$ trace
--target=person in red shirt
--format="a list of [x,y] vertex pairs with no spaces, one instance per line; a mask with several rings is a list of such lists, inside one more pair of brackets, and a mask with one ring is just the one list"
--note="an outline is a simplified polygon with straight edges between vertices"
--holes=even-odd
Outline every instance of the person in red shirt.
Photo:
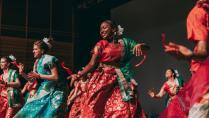
[[208,118],[209,116],[209,55],[208,57],[209,51],[209,42],[208,38],[209,22],[209,16],[208,12],[209,8],[209,0],[197,0],[197,4],[194,7],[190,12],[187,19],[187,39],[195,43],[195,46],[193,50],[191,50],[185,46],[170,42],[170,43],[164,45],[164,51],[169,54],[173,55],[179,58],[187,60],[191,60],[191,67],[192,77],[178,93],[176,99],[173,99],[169,105],[160,115],[161,118],[181,118],[185,117],[194,118]]

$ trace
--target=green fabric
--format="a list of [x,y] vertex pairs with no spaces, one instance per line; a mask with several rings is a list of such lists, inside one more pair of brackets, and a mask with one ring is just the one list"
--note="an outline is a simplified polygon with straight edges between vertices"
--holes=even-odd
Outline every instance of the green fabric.
[[[8,102],[10,107],[15,107],[15,105],[19,105],[20,104],[21,96],[20,95],[20,91],[18,89],[9,87],[8,92],[7,90],[8,97],[8,101],[10,102]],[[19,74],[15,71],[17,70],[14,70],[10,69],[9,71],[9,75],[8,82],[15,82],[16,80],[19,76]]]
[[60,64],[57,58],[53,56],[45,54],[38,61],[36,68],[36,72],[40,74],[46,75],[50,75],[51,73],[51,68],[55,65],[56,65],[58,73],[58,80],[54,81],[47,80],[43,79],[38,79],[40,80],[38,89],[34,96],[30,98],[28,98],[26,103],[25,104],[21,109],[14,117],[15,118],[62,118],[66,115],[66,111],[67,95],[68,95],[67,91],[68,87],[66,77],[68,77],[64,74]]
[[[131,57],[135,56],[133,54],[133,49],[136,44],[137,46],[137,42],[132,39],[128,38],[123,38],[122,40],[124,45],[124,49],[125,53],[123,58],[122,59],[120,63],[120,69],[124,76],[126,80],[126,82],[124,83],[122,82],[120,77],[117,78],[119,84],[122,97],[124,101],[128,101],[132,99],[134,97],[130,95],[133,93],[133,92],[130,87],[130,82],[132,78],[133,80],[133,71],[131,69],[131,65],[130,63]],[[123,87],[127,85],[124,84],[128,84],[128,88]]]
[[51,62],[50,60],[47,64],[47,66],[50,68],[48,69],[52,69],[55,65],[57,62],[58,64],[58,59],[54,57],[53,57]]
[[183,76],[178,77],[177,79],[179,83],[179,86],[182,87],[183,87],[184,81],[182,77]]

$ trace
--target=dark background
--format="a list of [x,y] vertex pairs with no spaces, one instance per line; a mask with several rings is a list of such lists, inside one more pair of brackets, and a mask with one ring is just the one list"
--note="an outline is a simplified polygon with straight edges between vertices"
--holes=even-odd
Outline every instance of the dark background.
[[[111,19],[125,28],[125,36],[132,38],[140,42],[144,42],[150,45],[151,49],[148,53],[148,57],[145,63],[140,68],[135,68],[135,78],[139,83],[139,87],[140,99],[143,109],[149,114],[157,113],[163,110],[163,100],[155,100],[150,98],[147,94],[148,89],[154,88],[158,91],[165,80],[164,75],[166,68],[176,68],[186,81],[190,75],[188,62],[180,60],[178,60],[163,52],[160,37],[161,33],[165,32],[167,37],[167,41],[177,42],[192,47],[192,44],[186,40],[186,18],[189,12],[192,8],[196,0],[0,0],[2,8],[0,17],[1,21],[1,30],[0,34],[4,36],[9,36],[22,37],[34,39],[41,39],[45,36],[47,37],[51,36],[57,41],[74,43],[74,53],[73,72],[77,71],[87,64],[90,58],[90,51],[99,39],[99,26],[102,21],[107,19]],[[137,58],[133,60],[133,64],[137,64],[138,60]]]

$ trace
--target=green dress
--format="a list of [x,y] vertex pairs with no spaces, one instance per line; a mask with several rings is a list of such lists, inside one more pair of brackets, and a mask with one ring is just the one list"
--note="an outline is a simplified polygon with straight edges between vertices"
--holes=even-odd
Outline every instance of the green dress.
[[33,97],[29,98],[26,103],[22,108],[14,117],[15,118],[61,118],[65,116],[66,112],[66,102],[67,88],[66,75],[64,74],[64,70],[62,69],[60,64],[57,58],[53,56],[45,54],[39,59],[36,68],[37,73],[45,75],[50,75],[51,73],[50,69],[54,66],[56,66],[58,71],[58,80],[56,81],[44,80],[44,79],[39,83],[40,85],[36,93]]

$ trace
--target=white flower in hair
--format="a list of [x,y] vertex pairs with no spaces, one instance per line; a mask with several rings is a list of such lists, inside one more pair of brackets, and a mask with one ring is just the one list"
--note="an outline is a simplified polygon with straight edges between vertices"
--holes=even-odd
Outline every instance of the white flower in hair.
[[176,75],[176,77],[179,77],[180,76],[178,70],[174,70],[174,71]]
[[14,55],[10,54],[8,57],[13,61],[16,61],[16,57],[15,59]]
[[49,42],[50,40],[50,39],[45,37],[43,38],[43,42],[47,44],[47,45],[51,50],[52,46]]
[[118,36],[123,35],[124,29],[125,28],[123,28],[119,25],[118,24],[118,29],[117,34],[120,35]]

